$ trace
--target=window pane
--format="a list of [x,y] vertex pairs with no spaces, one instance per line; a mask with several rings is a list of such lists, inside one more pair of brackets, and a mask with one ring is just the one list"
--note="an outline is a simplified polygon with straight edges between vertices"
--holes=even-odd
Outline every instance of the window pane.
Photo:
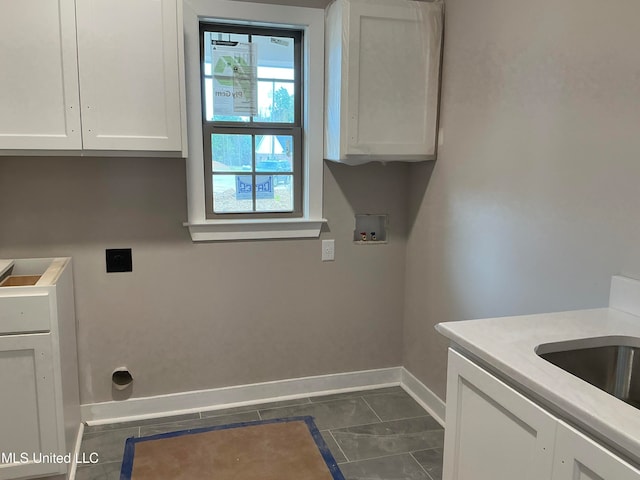
[[286,37],[275,37],[259,35],[253,35],[251,41],[257,45],[258,57],[258,67],[260,72],[264,68],[274,69],[269,72],[277,76],[270,78],[286,79],[290,78],[294,69],[294,39]]
[[204,32],[204,64],[205,86],[205,112],[207,121],[230,121],[249,122],[250,116],[240,116],[227,114],[214,116],[214,83],[211,78],[215,74],[216,66],[212,65],[212,41],[224,41],[244,43],[249,43],[249,36],[245,34],[232,34],[217,32]]
[[292,160],[293,156],[293,137],[289,135],[256,135],[255,145],[256,165],[256,171],[261,172],[293,172],[292,168],[293,164]]
[[226,213],[249,212],[253,212],[252,187],[252,175],[219,175],[213,174],[213,209],[215,213]]
[[231,34],[216,32],[204,32],[204,74],[210,76],[211,74],[211,44],[212,40],[217,40],[241,42],[245,43],[248,42],[248,35],[244,34]]
[[289,212],[293,211],[293,175],[256,175],[256,181],[257,185],[256,192],[256,211],[265,212]]
[[[275,37],[255,35],[251,41],[257,45],[258,59],[258,116],[254,121],[290,123],[294,122],[294,86],[293,82],[295,74],[294,53],[294,39],[285,37]],[[278,82],[278,80],[290,80],[290,82]]]
[[252,171],[252,135],[227,134],[211,134],[212,152],[212,172],[239,171]]
[[253,120],[260,122],[268,122],[291,123],[295,122],[295,110],[294,83],[258,80],[258,116]]
[[295,76],[295,70],[291,68],[284,68],[272,67],[258,66],[257,74],[259,78],[266,79],[285,80],[289,80],[293,81]]

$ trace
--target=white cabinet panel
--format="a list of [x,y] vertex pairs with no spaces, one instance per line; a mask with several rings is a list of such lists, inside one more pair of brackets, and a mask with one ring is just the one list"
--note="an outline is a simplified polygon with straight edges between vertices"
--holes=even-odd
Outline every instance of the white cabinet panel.
[[74,0],[3,0],[0,19],[0,149],[12,150],[27,149],[76,150],[81,149],[81,138],[76,49],[76,40]]
[[443,480],[640,480],[640,471],[604,447],[565,423],[453,349],[449,349],[446,422]]
[[56,405],[51,338],[51,334],[33,334],[29,335],[0,336],[0,385],[2,385],[0,416],[0,452],[6,455],[14,455],[13,459],[4,458],[0,465],[0,480],[35,475],[62,473],[66,471],[66,465],[38,462],[40,453],[46,454],[59,451],[58,438],[58,419]]
[[85,150],[177,151],[182,150],[178,25],[177,1],[173,0],[77,0],[78,55],[82,109],[83,146]]
[[442,26],[442,3],[401,0],[338,0],[329,7],[327,16],[326,115],[326,128],[325,155],[327,159],[356,164],[371,160],[425,160],[435,158],[437,113]]
[[557,430],[553,480],[640,480],[640,471],[581,433],[561,422]]
[[556,425],[555,419],[539,407],[502,382],[454,351],[449,350],[444,470],[443,479],[448,480],[496,480],[500,479],[539,480],[551,477],[554,440]]

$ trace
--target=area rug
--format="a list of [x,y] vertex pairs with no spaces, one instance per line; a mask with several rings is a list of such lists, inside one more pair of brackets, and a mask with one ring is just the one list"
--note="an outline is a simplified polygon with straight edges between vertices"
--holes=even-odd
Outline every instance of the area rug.
[[241,423],[179,431],[138,438],[129,438],[126,442],[120,480],[338,480],[345,480],[311,417],[305,416]]

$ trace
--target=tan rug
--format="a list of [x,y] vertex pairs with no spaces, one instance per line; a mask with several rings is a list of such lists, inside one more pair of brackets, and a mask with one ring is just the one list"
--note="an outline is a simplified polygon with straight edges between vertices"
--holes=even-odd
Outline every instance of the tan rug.
[[335,460],[323,440],[311,417],[288,418],[235,424],[174,432],[139,438],[129,438],[126,443],[120,480],[302,480],[344,480]]

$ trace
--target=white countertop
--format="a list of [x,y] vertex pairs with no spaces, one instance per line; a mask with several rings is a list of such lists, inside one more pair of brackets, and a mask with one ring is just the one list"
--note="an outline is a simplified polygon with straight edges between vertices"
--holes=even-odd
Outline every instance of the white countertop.
[[606,336],[626,336],[640,338],[640,317],[612,308],[603,308],[555,313],[441,323],[435,327],[439,332],[504,376],[545,402],[558,415],[581,427],[640,463],[640,410],[635,408],[540,358],[535,351],[537,345]]

